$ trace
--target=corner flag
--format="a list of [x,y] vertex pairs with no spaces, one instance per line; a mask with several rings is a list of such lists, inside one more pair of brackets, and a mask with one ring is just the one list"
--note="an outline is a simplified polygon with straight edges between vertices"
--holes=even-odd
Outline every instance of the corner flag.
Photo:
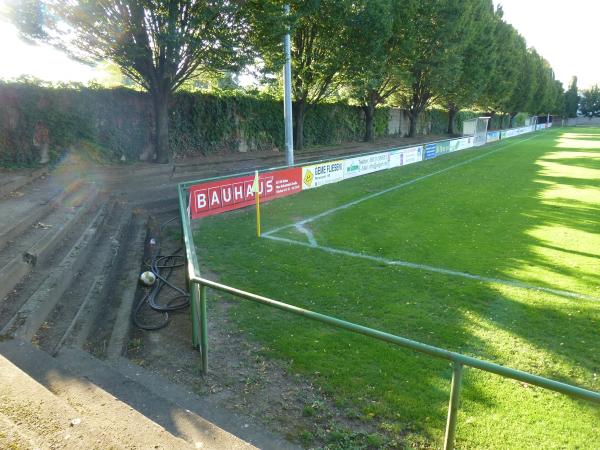
[[255,175],[252,186],[252,192],[255,193],[259,193],[259,178],[258,171],[255,171]]
[[261,231],[260,208],[260,197],[259,174],[256,170],[254,180],[252,186],[252,191],[255,195],[256,203],[256,221],[257,237],[261,237]]

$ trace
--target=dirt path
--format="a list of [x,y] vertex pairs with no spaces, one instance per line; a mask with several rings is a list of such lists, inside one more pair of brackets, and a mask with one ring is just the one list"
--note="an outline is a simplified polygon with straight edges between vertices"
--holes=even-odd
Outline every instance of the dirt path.
[[[213,294],[209,304],[209,331],[210,367],[208,375],[202,375],[199,370],[200,358],[199,353],[191,348],[191,324],[188,310],[171,315],[169,325],[161,330],[148,332],[135,329],[132,334],[127,356],[133,362],[153,371],[174,382],[188,386],[198,395],[246,418],[249,424],[258,424],[304,447],[317,448],[394,448],[398,445],[377,429],[376,423],[361,421],[359,412],[343,405],[343,401],[336,401],[308,379],[293,373],[285,362],[268,359],[264,356],[264,348],[251,340],[229,317],[238,305],[236,301]],[[162,231],[161,254],[166,254],[177,249],[180,244],[178,222],[174,222]],[[178,286],[185,286],[185,270],[179,270],[170,279]],[[161,320],[160,314],[146,310],[140,317],[154,323]],[[160,296],[161,302],[166,302],[175,292],[167,290]],[[168,220],[168,216],[161,216],[160,221]],[[219,278],[216,273],[210,278]]]

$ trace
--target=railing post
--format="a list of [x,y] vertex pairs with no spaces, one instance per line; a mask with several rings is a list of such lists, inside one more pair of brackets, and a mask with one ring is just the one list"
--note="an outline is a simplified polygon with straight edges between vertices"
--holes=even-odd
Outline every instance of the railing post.
[[199,324],[197,308],[198,298],[198,284],[195,282],[189,282],[190,290],[190,313],[192,325],[192,347],[197,349],[199,345],[199,337],[198,326]]
[[447,422],[445,435],[444,450],[452,450],[454,447],[456,429],[456,425],[459,403],[459,402],[463,364],[454,361],[453,366],[453,373]]
[[207,322],[208,324],[207,315],[207,288],[204,284],[200,284],[200,344],[202,363],[202,369],[203,373],[206,373],[208,369],[208,335]]

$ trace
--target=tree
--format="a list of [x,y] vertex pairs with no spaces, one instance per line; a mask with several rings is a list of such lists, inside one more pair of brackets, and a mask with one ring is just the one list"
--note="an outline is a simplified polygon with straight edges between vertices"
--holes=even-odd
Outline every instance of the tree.
[[457,82],[444,86],[440,96],[440,103],[448,110],[448,125],[447,130],[448,134],[454,134],[454,128],[455,116],[461,109],[475,104],[482,94],[488,82],[488,76],[494,69],[496,61],[492,37],[494,22],[494,8],[491,0],[471,0],[463,2],[465,19],[462,23],[460,49],[462,55]]
[[531,111],[535,95],[538,88],[539,81],[536,75],[536,67],[539,57],[534,49],[527,49],[524,40],[517,40],[516,45],[517,56],[519,59],[519,65],[521,68],[517,82],[506,104],[509,115],[509,128],[514,126],[514,119],[519,112]]
[[458,84],[460,69],[462,64],[461,41],[460,31],[464,29],[462,23],[466,18],[465,12],[469,9],[463,7],[463,2],[458,0],[409,0],[404,8],[403,22],[398,31],[401,49],[401,55],[399,66],[402,75],[403,87],[393,98],[408,112],[410,121],[409,136],[415,136],[418,121],[421,114],[445,89],[451,89]]
[[513,93],[518,84],[521,68],[519,64],[522,62],[522,54],[519,50],[525,46],[523,38],[518,33],[513,26],[503,21],[503,12],[501,7],[498,7],[495,12],[494,17],[495,24],[492,35],[494,44],[493,49],[496,59],[495,69],[488,74],[488,82],[479,103],[489,111],[489,115],[492,117],[498,112],[507,112],[511,110],[510,104]]
[[153,106],[155,125],[155,149],[158,163],[167,163],[170,157],[168,127],[169,102],[173,93],[187,80],[206,70],[236,70],[249,58],[250,52],[246,44],[250,29],[242,2],[231,0],[219,1],[175,0],[75,0],[67,2],[59,0],[15,0],[12,9],[12,18],[24,36],[36,42],[46,42],[65,51],[76,59],[87,62],[107,60],[116,63],[124,74],[136,82],[150,94]]
[[374,27],[378,32],[373,34],[369,40],[362,40],[362,48],[346,70],[345,77],[345,84],[349,85],[350,97],[358,102],[365,114],[365,127],[364,140],[371,143],[374,139],[374,119],[376,107],[384,102],[391,96],[398,91],[402,84],[398,65],[400,48],[399,31],[402,22],[401,15],[405,13],[401,4],[389,0],[377,0],[369,2],[361,21],[366,26]]
[[582,91],[582,95],[580,101],[579,108],[583,116],[590,117],[588,118],[596,117],[600,117],[600,87],[597,85],[595,85],[590,88]]
[[554,80],[554,84],[553,95],[554,99],[550,111],[552,114],[556,114],[562,116],[560,117],[565,117],[565,93],[564,88],[562,82],[558,80]]
[[550,65],[545,59],[538,55],[536,62],[536,75],[538,82],[538,87],[534,96],[534,102],[530,109],[533,114],[549,113],[553,107],[554,99],[554,74]]
[[[377,23],[373,21],[369,0],[297,0],[289,2],[291,14],[288,22],[291,28],[292,82],[294,132],[294,141],[296,150],[302,150],[304,146],[304,124],[305,116],[313,105],[325,99],[335,91],[342,81],[342,74],[371,42],[371,37],[379,32]],[[261,33],[265,38],[261,44],[261,53],[265,62],[265,70],[272,72],[278,71],[282,65],[282,53],[279,37],[274,42],[272,37],[278,35],[267,30]]]
[[578,81],[576,76],[574,76],[571,81],[567,90],[564,97],[565,107],[565,113],[567,118],[573,118],[577,117],[578,107],[580,98],[578,93],[577,82]]

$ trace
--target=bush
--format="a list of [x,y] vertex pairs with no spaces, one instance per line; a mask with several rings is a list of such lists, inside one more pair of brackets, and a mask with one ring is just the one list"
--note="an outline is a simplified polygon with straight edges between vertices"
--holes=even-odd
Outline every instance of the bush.
[[[73,145],[84,140],[102,149],[106,159],[117,160],[124,156],[127,160],[135,160],[145,153],[152,154],[153,121],[152,106],[147,94],[126,88],[108,89],[78,86],[42,86],[31,83],[11,83],[1,82],[0,87],[0,164],[7,166],[32,166],[39,161],[40,149],[35,140],[36,127],[43,126],[47,131],[52,158],[56,160]],[[181,92],[174,96],[170,110],[170,146],[175,157],[233,151],[260,151],[284,148],[283,102],[265,95],[236,92],[216,93],[212,94]],[[341,103],[317,104],[308,111],[305,123],[305,142],[307,146],[332,144],[362,139],[364,131],[364,115],[360,108]],[[377,136],[386,134],[389,108],[381,108],[376,111],[375,126]]]

